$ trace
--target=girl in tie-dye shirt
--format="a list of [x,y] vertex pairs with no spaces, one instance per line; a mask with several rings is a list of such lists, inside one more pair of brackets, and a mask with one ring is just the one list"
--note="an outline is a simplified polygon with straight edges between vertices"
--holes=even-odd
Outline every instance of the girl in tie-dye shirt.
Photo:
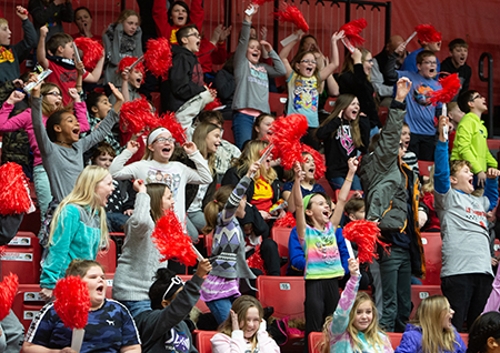
[[346,274],[341,262],[349,257],[343,237],[337,238],[335,234],[341,219],[344,207],[358,163],[356,159],[352,158],[349,161],[349,171],[338,197],[338,202],[334,211],[331,211],[330,201],[321,193],[308,194],[303,200],[300,188],[300,181],[305,176],[298,161],[295,167],[295,181],[292,192],[296,208],[297,231],[299,240],[303,247],[306,259],[305,272],[305,289],[306,297],[305,302],[306,336],[311,332],[317,332],[321,331],[324,320],[336,308],[339,298],[338,280]]

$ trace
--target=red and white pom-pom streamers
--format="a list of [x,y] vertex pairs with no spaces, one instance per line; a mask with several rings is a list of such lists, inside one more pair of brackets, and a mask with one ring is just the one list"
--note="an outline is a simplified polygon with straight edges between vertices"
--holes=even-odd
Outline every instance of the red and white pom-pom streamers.
[[78,49],[82,51],[83,55],[82,60],[85,68],[90,71],[94,70],[98,62],[103,56],[103,46],[97,41],[90,38],[82,37],[74,38],[74,42],[78,48]]
[[121,59],[118,66],[118,70],[121,74],[126,68],[130,68],[134,63],[135,65],[133,69],[139,71],[143,76],[143,78],[141,84],[144,80],[145,70],[142,60],[138,62],[136,62],[140,59],[135,57],[129,56],[125,56],[125,57]]
[[303,160],[302,155],[302,149],[300,140],[307,132],[308,125],[306,116],[299,114],[290,114],[290,115],[276,119],[271,126],[272,135],[269,136],[269,141],[273,146],[272,153],[274,159],[281,158],[281,165],[286,169],[292,169],[295,162]]
[[214,109],[219,107],[223,105],[222,104],[218,98],[215,98],[214,100],[206,105],[205,106],[203,109],[205,111],[209,111],[214,110]]
[[365,41],[365,40],[360,34],[363,29],[367,27],[367,21],[363,18],[351,21],[343,25],[338,31],[343,31],[346,37],[354,47],[358,47],[362,45]]
[[439,83],[440,83],[442,87],[440,90],[434,91],[430,93],[430,97],[429,99],[431,103],[435,105],[440,102],[441,103],[447,103],[451,102],[453,98],[457,95],[461,87],[460,77],[459,79],[458,73],[455,73],[439,79]]
[[135,99],[135,100],[123,103],[123,104],[120,110],[120,127],[121,131],[136,134],[151,126],[152,122],[155,118],[154,114],[151,111],[151,107],[148,101],[145,98]]
[[5,276],[0,284],[0,322],[8,315],[14,300],[14,298],[17,292],[18,286],[18,275],[10,273],[9,275]]
[[285,216],[276,220],[276,221],[274,224],[275,227],[279,227],[292,228],[296,226],[296,220],[292,213],[290,212],[286,212]]
[[153,241],[162,256],[162,261],[169,260],[175,260],[187,266],[193,266],[196,264],[197,256],[192,248],[192,240],[183,231],[181,224],[173,211],[170,210],[165,212],[165,215],[158,220],[152,234]]
[[280,22],[284,22],[293,23],[296,27],[304,32],[309,31],[309,26],[300,10],[296,6],[290,5],[282,1],[281,5],[281,9],[273,13]]
[[13,162],[9,162],[0,166],[0,185],[3,185],[0,189],[0,214],[5,215],[26,213],[29,209],[31,205],[31,201],[27,187],[29,182],[20,165]]
[[318,180],[324,176],[327,169],[325,163],[325,159],[324,155],[323,155],[316,150],[309,146],[305,144],[302,144],[302,149],[303,153],[307,153],[311,155],[313,159],[315,165],[315,169],[314,176],[315,180]]
[[252,0],[251,3],[251,4],[259,6],[261,6],[267,2],[270,2],[274,0]]
[[389,245],[379,240],[380,232],[377,223],[363,220],[349,222],[343,229],[343,234],[344,238],[352,242],[355,242],[358,246],[358,257],[360,263],[373,263],[373,259],[377,259],[378,257],[376,250],[376,243],[385,248]]
[[187,140],[187,136],[185,130],[177,119],[174,113],[166,112],[154,121],[155,126],[150,127],[153,129],[160,126],[168,129],[172,135],[173,138],[182,146]]
[[84,329],[88,321],[88,315],[91,305],[88,286],[79,276],[69,276],[59,280],[56,284],[53,293],[55,299],[54,304],[54,308],[56,312],[65,326],[71,329]]
[[417,37],[420,42],[430,43],[435,42],[440,42],[442,38],[441,33],[436,30],[431,24],[421,24],[415,27],[415,31],[417,32]]
[[151,39],[147,41],[146,47],[147,49],[144,54],[144,59],[146,67],[155,77],[160,77],[165,81],[168,77],[168,72],[172,65],[172,58],[171,47],[169,41],[165,38],[160,38],[156,39]]

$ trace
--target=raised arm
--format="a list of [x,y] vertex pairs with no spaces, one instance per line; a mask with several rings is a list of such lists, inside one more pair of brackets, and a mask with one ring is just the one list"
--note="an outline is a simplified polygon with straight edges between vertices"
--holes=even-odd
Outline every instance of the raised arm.
[[305,212],[300,184],[304,177],[304,173],[301,168],[300,163],[297,161],[294,167],[295,178],[293,187],[292,188],[291,197],[294,198],[295,207],[296,227],[299,240],[305,239],[306,225]]
[[279,51],[279,56],[286,70],[286,75],[287,77],[292,73],[293,69],[288,58],[293,47],[299,42],[302,37],[304,33],[303,31],[299,29],[299,30],[295,31],[296,37],[295,39],[282,48],[280,52]]
[[71,88],[67,91],[73,100],[74,106],[75,116],[80,125],[80,132],[86,132],[90,130],[90,125],[87,118],[87,111],[85,102],[82,102],[80,95],[76,88]]
[[328,77],[332,75],[334,71],[339,65],[339,61],[338,40],[344,37],[344,31],[339,31],[341,32],[336,32],[332,35],[331,40],[331,60],[320,72],[320,80],[325,81]]
[[448,151],[448,142],[443,132],[443,128],[448,125],[448,118],[444,116],[440,116],[438,127],[439,135],[439,139],[436,146],[434,157],[435,161],[434,168],[434,191],[440,194],[444,194],[448,192],[450,188],[450,173]]
[[97,83],[99,80],[101,76],[103,68],[105,56],[105,52],[103,50],[103,54],[102,56],[97,63],[96,66],[93,71],[87,74],[84,79],[84,82],[91,83]]
[[331,223],[334,227],[338,227],[340,223],[344,210],[345,203],[347,202],[352,183],[357,169],[359,164],[358,158],[353,157],[348,160],[348,165],[349,169],[347,175],[341,188],[338,197],[337,203],[335,209],[330,218]]
[[16,104],[24,99],[25,95],[24,93],[16,90],[11,93],[8,99],[4,102],[0,111],[0,132],[12,132],[28,126],[31,121],[31,117],[30,113],[25,111],[9,119],[9,116]]
[[275,52],[270,43],[264,41],[260,41],[262,48],[266,48],[273,63],[272,67],[271,65],[263,64],[265,66],[269,76],[272,77],[277,77],[282,76],[286,74],[286,69],[282,61],[277,53]]
[[40,35],[37,49],[36,54],[37,52],[37,58],[38,62],[45,70],[49,68],[49,64],[48,60],[46,56],[46,52],[45,43],[48,31],[48,29],[45,25],[40,28]]
[[114,159],[109,168],[109,171],[114,179],[121,180],[126,180],[136,178],[139,173],[140,165],[139,167],[138,162],[126,165],[125,167],[125,163],[138,151],[139,145],[138,141],[131,140],[127,143],[127,147]]
[[358,273],[359,269],[359,265],[357,259],[348,259],[349,267],[350,277],[346,284],[345,288],[340,297],[337,307],[334,312],[332,322],[330,328],[330,334],[335,335],[343,334],[347,329],[349,322],[349,318],[359,287],[360,277]]
[[32,120],[33,128],[38,146],[42,157],[42,159],[47,156],[52,152],[54,147],[47,134],[46,128],[43,123],[42,118],[42,98],[40,98],[40,88],[41,84],[40,84],[33,88],[31,92],[32,96],[31,103],[31,116]]
[[38,36],[34,27],[30,20],[28,18],[27,10],[21,6],[16,6],[16,14],[22,21],[22,27],[24,32],[24,36],[23,40],[13,45],[12,46],[12,50],[16,52],[18,56],[20,61],[22,61],[26,59],[32,49],[36,47]]
[[172,29],[170,23],[168,22],[167,7],[167,2],[164,0],[154,0],[153,5],[152,12],[152,16],[155,23],[156,29],[159,37],[164,37],[170,41],[170,36]]

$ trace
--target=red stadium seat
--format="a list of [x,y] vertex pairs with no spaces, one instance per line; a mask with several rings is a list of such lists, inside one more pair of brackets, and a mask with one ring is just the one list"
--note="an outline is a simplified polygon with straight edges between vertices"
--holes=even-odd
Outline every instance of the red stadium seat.
[[318,185],[319,184],[323,187],[327,194],[332,200],[332,201],[336,203],[336,195],[334,191],[328,181],[324,176],[317,181]]
[[217,333],[219,332],[215,331],[204,331],[198,330],[196,336],[196,346],[199,352],[200,353],[212,353],[212,348],[210,340]]
[[[209,313],[210,311],[210,310],[206,304],[205,302],[200,299],[199,299],[195,306],[203,313]],[[182,275],[177,275],[185,282],[191,279],[193,275],[189,275],[186,274]]]
[[263,307],[274,307],[274,312],[273,316],[277,318],[282,318],[288,316],[292,319],[295,318],[304,318],[305,285],[303,277],[285,276],[262,276],[257,276],[257,297],[262,304]]
[[41,268],[40,270],[41,253],[41,249],[38,238],[32,232],[18,232],[8,245],[1,259],[1,264],[0,268],[1,272],[0,279],[12,272],[18,275],[19,283],[28,284],[39,283]]
[[386,107],[379,107],[378,112],[379,119],[383,127],[385,125],[388,115],[389,111],[390,110]]
[[487,144],[489,149],[492,150],[500,150],[500,139],[487,139]]
[[96,261],[100,263],[104,268],[106,273],[114,273],[116,270],[117,263],[116,244],[114,240],[110,239],[109,244],[109,249],[103,251],[99,251],[97,255]]
[[430,176],[430,172],[432,167],[434,166],[434,162],[429,161],[425,161],[419,160],[418,163],[419,170],[419,174],[422,176]]
[[[350,190],[349,193],[347,200],[351,199],[355,194],[361,194],[362,197],[363,193],[361,190]],[[338,190],[335,190],[335,199],[337,202],[339,194],[340,193],[340,189],[336,189]]]
[[223,126],[224,133],[223,134],[223,139],[233,144],[235,143],[235,141],[232,129],[232,120],[225,120]]
[[106,294],[106,298],[112,298],[112,292],[114,277],[115,273],[114,272],[112,273],[105,273],[105,276],[107,285]]
[[397,333],[387,332],[387,334],[389,338],[393,349],[395,350],[399,345],[403,334],[401,333]]
[[459,333],[461,337],[465,344],[465,346],[468,346],[468,333]]
[[441,250],[442,242],[440,233],[436,232],[430,232],[421,234],[424,252],[426,268],[426,275],[422,282],[425,285],[440,285],[441,281],[440,278],[440,274],[442,263],[442,259]]
[[437,295],[442,295],[442,293],[440,285],[411,285],[411,298],[413,305],[413,309],[410,315],[410,319],[414,318],[416,311],[422,300],[430,296]]
[[38,313],[45,303],[43,299],[39,296],[40,288],[39,284],[20,284],[12,306],[12,309],[23,326],[24,326],[26,333],[31,323],[33,318],[35,318]]
[[308,337],[308,347],[309,353],[321,353],[320,347],[321,348],[320,344],[322,343],[323,339],[323,333],[321,332],[311,332]]
[[335,102],[337,98],[335,97],[328,97],[328,98],[325,103],[323,109],[329,113],[330,113],[334,110]]
[[[278,247],[278,252],[281,259],[286,258],[288,264],[289,257],[288,246],[288,241],[290,236],[291,228],[282,227],[278,227],[274,226],[271,230],[271,239],[277,243]],[[286,275],[286,264],[281,267],[281,275],[284,276]]]
[[286,103],[288,98],[287,94],[276,93],[270,92],[269,95],[269,99],[270,111],[278,117],[284,114]]

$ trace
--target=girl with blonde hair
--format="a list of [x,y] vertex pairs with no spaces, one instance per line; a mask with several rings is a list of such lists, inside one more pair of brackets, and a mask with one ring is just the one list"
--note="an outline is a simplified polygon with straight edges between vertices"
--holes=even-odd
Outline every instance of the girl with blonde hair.
[[61,202],[57,208],[51,223],[47,256],[42,266],[42,271],[40,279],[41,295],[44,299],[50,299],[57,280],[64,277],[64,273],[71,261],[77,258],[82,259],[95,260],[99,249],[108,245],[108,232],[105,209],[109,197],[114,189],[112,177],[106,169],[96,166],[88,166],[80,174],[73,189]]
[[448,300],[443,295],[436,295],[424,299],[420,304],[417,310],[415,320],[407,325],[400,344],[394,353],[414,352],[431,353],[437,352],[446,353],[465,353],[467,348],[460,335],[451,322],[454,312],[450,307]]
[[[356,96],[352,94],[341,94],[337,100],[333,111],[326,120],[322,122],[316,133],[317,138],[324,142],[327,171],[326,175],[327,179],[334,190],[337,190],[341,188],[348,172],[347,162],[350,158],[355,157],[361,152],[365,152],[369,143],[369,120],[365,117],[361,116],[360,102]],[[352,181],[351,190],[362,190],[361,184],[357,175],[355,175]]]
[[230,351],[236,353],[258,352],[263,353],[279,353],[280,349],[276,342],[269,336],[266,330],[266,323],[263,318],[263,309],[261,304],[255,297],[244,295],[234,301],[230,310],[230,314],[227,318],[221,325],[219,329],[219,333],[215,334],[211,340],[213,353],[224,353]]
[[370,352],[389,353],[393,351],[389,338],[380,328],[378,322],[378,315],[376,307],[369,295],[363,292],[358,292],[359,282],[360,278],[358,261],[354,259],[349,259],[349,265],[350,277],[342,294],[337,307],[333,315],[327,318],[323,327],[323,332],[324,338],[321,349],[321,353],[338,352],[350,353],[353,352]]

